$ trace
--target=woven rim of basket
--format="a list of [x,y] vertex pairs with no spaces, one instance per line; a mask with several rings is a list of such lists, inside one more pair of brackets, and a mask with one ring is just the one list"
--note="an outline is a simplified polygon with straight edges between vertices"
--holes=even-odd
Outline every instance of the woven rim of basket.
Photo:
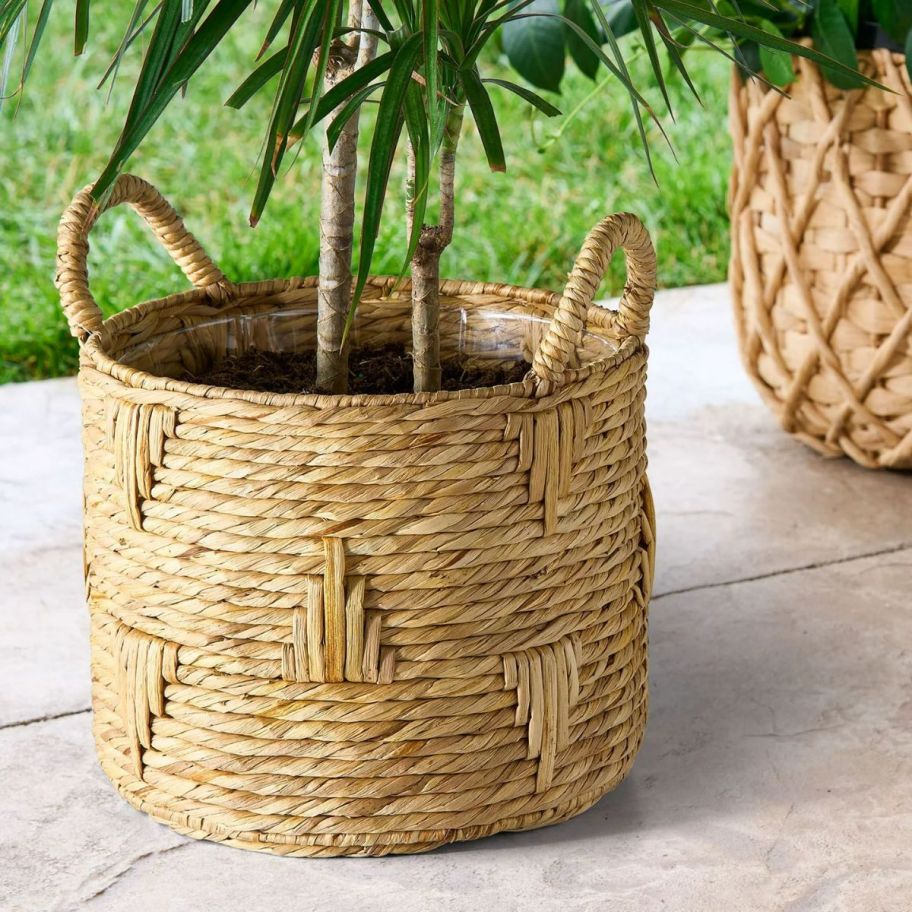
[[[523,381],[493,386],[427,393],[367,394],[272,393],[208,385],[164,377],[126,365],[107,353],[104,346],[113,331],[121,331],[151,313],[205,298],[206,290],[193,290],[143,302],[119,312],[104,321],[103,328],[86,342],[83,352],[98,370],[131,387],[182,394],[198,398],[236,400],[271,406],[304,406],[323,409],[361,406],[424,405],[465,399],[518,398],[534,398],[535,382],[529,375]],[[616,352],[565,372],[563,380],[555,393],[596,373],[602,373],[617,367],[637,351],[645,348],[645,343],[630,335],[619,336],[614,310],[594,305],[588,310],[586,330],[618,345]],[[541,306],[543,319],[548,319],[557,307],[562,295],[555,292],[494,283],[443,280],[440,286],[440,294],[452,298],[462,298],[474,295],[487,294]],[[315,287],[318,280],[315,276],[238,283],[231,304],[236,305],[246,297],[276,294],[284,291]],[[368,285],[373,288],[389,289],[395,280],[383,275],[369,278]],[[610,331],[606,337],[594,331],[599,329]]]

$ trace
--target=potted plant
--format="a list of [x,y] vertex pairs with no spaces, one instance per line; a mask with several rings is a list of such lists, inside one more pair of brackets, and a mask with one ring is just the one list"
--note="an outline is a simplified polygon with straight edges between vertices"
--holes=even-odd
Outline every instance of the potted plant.
[[773,86],[735,72],[731,91],[730,120],[735,152],[730,194],[732,243],[730,275],[738,335],[744,364],[762,395],[786,430],[827,456],[846,456],[871,468],[912,468],[912,125],[912,90],[908,55],[912,46],[912,6],[905,0],[822,0],[809,4],[765,2],[742,5],[755,23],[772,32],[802,39],[862,71],[887,88],[864,85],[856,78],[774,50],[745,46],[745,53]]
[[[643,409],[648,319],[655,283],[655,254],[642,224],[628,214],[606,217],[589,235],[563,294],[439,278],[440,256],[453,237],[455,155],[465,119],[473,119],[493,171],[505,169],[504,152],[489,89],[514,91],[549,116],[554,105],[524,86],[480,76],[483,50],[505,27],[529,27],[532,47],[556,21],[624,85],[639,118],[652,113],[632,82],[602,5],[569,14],[505,1],[277,2],[259,61],[228,102],[239,106],[260,90],[274,93],[251,219],[257,221],[289,151],[325,123],[321,277],[236,284],[224,276],[154,187],[121,171],[154,122],[251,4],[250,0],[144,3],[139,0],[111,69],[143,33],[148,39],[130,110],[108,166],[66,211],[60,224],[57,283],[71,330],[80,341],[85,453],[85,568],[91,618],[94,728],[101,765],[128,801],[183,833],[291,856],[419,852],[454,840],[553,823],[584,811],[626,776],[642,738],[646,713],[646,616],[654,559],[654,517],[646,474]],[[89,233],[102,212],[125,202],[141,214],[196,287],[101,319],[86,272]],[[411,279],[371,277],[369,269],[394,155],[404,145],[410,163],[405,199]],[[654,48],[655,34],[677,55],[665,17],[695,31],[722,26],[786,49],[791,44],[700,4],[644,1],[641,34]],[[352,281],[351,257],[358,110],[377,96],[363,201],[358,266]],[[614,249],[627,254],[628,286],[615,312],[591,304]],[[10,42],[27,6],[23,0],[0,1],[0,38]],[[24,76],[33,64],[50,5],[42,3],[25,43]],[[76,51],[88,40],[89,3],[76,2]],[[414,361],[414,390],[399,389],[408,359]],[[431,190],[437,190],[436,223],[427,225]]]

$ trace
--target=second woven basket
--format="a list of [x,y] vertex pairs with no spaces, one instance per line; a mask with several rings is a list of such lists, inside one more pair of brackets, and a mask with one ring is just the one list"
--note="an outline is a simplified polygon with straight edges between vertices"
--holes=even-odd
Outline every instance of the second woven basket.
[[829,85],[815,65],[802,59],[789,97],[734,74],[730,107],[734,160],[730,197],[732,244],[730,276],[740,348],[749,375],[786,430],[827,456],[846,456],[870,468],[912,468],[912,87],[903,55],[877,50],[859,55],[864,70],[894,92],[871,88],[846,92]]
[[[85,450],[85,569],[92,628],[94,734],[101,765],[127,801],[184,834],[287,855],[376,855],[427,850],[452,841],[557,823],[588,808],[625,777],[641,742],[647,710],[646,621],[654,554],[654,518],[645,469],[644,403],[648,314],[655,282],[655,259],[647,233],[629,214],[608,218],[591,231],[563,295],[499,285],[447,282],[442,286],[442,348],[488,360],[531,359],[534,367],[523,383],[455,392],[377,396],[278,395],[200,385],[181,379],[187,371],[252,346],[304,351],[314,346],[316,282],[294,279],[234,285],[215,266],[152,186],[124,175],[104,208],[126,202],[142,214],[197,288],[138,305],[103,322],[87,283],[88,234],[98,214],[84,190],[61,222],[57,282],[71,329],[80,340]],[[376,278],[360,306],[355,334],[378,345],[409,339],[409,295]],[[626,251],[629,282],[617,313],[589,306],[615,247]]]

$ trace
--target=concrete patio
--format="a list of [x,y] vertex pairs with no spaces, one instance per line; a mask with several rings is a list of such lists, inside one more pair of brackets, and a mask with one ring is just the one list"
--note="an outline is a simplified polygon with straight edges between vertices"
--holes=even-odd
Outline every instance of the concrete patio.
[[295,860],[257,855],[185,839],[134,811],[116,794],[96,765],[90,733],[87,618],[82,595],[79,413],[75,382],[66,380],[0,387],[0,599],[0,907],[4,910],[295,910],[425,912],[429,910],[607,912],[753,912],[909,912],[912,898],[912,476],[865,471],[846,461],[826,461],[784,435],[759,401],[739,365],[724,285],[663,292],[655,304],[648,403],[651,475],[658,514],[658,570],[651,612],[651,717],[644,746],[629,779],[588,813],[558,827],[450,847],[425,856],[379,859]]

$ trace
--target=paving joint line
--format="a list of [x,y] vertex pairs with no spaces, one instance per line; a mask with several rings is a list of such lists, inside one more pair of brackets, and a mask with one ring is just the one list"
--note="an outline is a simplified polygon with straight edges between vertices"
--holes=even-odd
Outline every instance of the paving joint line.
[[49,714],[41,717],[13,722],[0,725],[0,731],[29,726],[88,713],[91,712],[91,706],[79,709],[66,711],[54,714]]
[[912,550],[912,542],[905,542],[888,548],[834,559],[815,562],[809,564],[777,570],[741,578],[697,585],[668,591],[652,595],[651,602],[672,596],[731,586],[758,581],[845,564],[881,556],[895,554],[905,551]]

